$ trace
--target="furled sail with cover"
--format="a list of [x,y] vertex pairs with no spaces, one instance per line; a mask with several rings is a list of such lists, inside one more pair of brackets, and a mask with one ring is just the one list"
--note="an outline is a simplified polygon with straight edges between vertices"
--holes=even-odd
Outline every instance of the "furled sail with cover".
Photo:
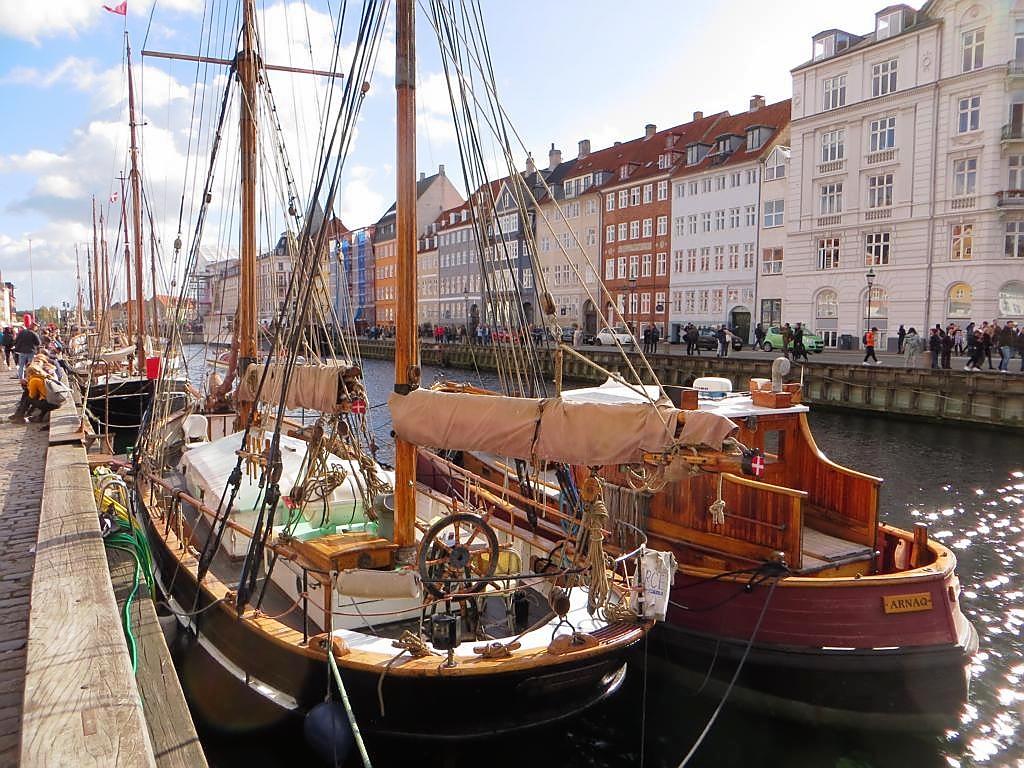
[[[257,393],[265,365],[270,368],[258,398],[263,403],[277,404],[283,399],[287,409],[305,408],[329,414],[343,410],[342,404],[348,400],[356,387],[362,393],[362,386],[357,384],[360,373],[359,369],[346,362],[328,361],[321,364],[310,364],[296,365],[286,374],[286,365],[276,362],[250,365],[240,380],[238,394],[240,400],[251,402],[257,399]],[[286,393],[281,394],[282,384],[287,377]]]
[[392,394],[389,401],[396,436],[413,444],[451,450],[484,451],[511,457],[583,465],[607,465],[640,463],[645,452],[662,452],[672,447],[679,411],[667,401],[627,403],[576,402],[560,398],[523,398],[455,393],[418,389],[406,395]]

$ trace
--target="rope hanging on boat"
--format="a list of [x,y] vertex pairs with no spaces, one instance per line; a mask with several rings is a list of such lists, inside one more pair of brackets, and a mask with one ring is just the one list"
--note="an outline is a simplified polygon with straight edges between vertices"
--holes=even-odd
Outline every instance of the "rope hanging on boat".
[[709,510],[713,524],[719,526],[724,525],[725,521],[725,516],[726,504],[723,498],[723,475],[719,472],[717,487],[717,499],[710,505]]
[[591,475],[583,484],[582,495],[585,502],[583,528],[587,536],[587,564],[589,568],[588,611],[592,616],[600,608],[606,607],[610,593],[610,587],[607,574],[603,545],[604,537],[603,531],[608,519],[608,511],[603,499],[603,486],[599,477],[593,470]]

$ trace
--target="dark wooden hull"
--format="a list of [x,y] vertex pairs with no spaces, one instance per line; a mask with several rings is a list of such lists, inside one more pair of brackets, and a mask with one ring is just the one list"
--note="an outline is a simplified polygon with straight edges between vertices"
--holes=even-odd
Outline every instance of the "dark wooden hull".
[[[382,669],[367,671],[341,666],[341,674],[361,730],[378,735],[446,740],[485,737],[551,723],[583,711],[616,691],[624,681],[628,645],[616,651],[540,668],[482,675],[413,677],[387,673],[381,685]],[[177,558],[168,550],[148,514],[144,514],[161,588],[175,611],[202,611],[195,619],[200,645],[221,667],[254,692],[261,695],[267,707],[279,709],[281,719],[303,713],[324,700],[328,677],[326,663],[291,645],[251,630],[222,605],[207,609],[215,599],[205,588],[199,588],[192,574],[178,566]],[[218,710],[234,712],[235,720],[223,727],[245,727],[248,718],[245,710],[219,703]],[[385,712],[382,716],[378,696],[378,685],[384,698]],[[228,695],[228,688],[220,688],[215,695]]]
[[[939,574],[931,584],[915,582],[843,587],[793,584],[794,580],[784,580],[775,588],[755,638],[754,631],[770,590],[764,583],[747,593],[742,582],[703,582],[679,572],[667,621],[658,625],[650,637],[651,652],[688,672],[691,683],[715,694],[724,691],[749,644],[750,649],[732,695],[736,700],[769,714],[830,725],[893,730],[935,730],[949,726],[958,716],[968,696],[968,663],[978,644],[977,634],[948,596],[946,580]],[[930,612],[884,614],[882,596],[934,592],[934,606]]]
[[[133,443],[153,396],[156,381],[140,376],[136,376],[110,382],[95,383],[89,386],[86,394],[87,404],[94,429],[99,433],[113,432],[119,444],[129,444]],[[172,411],[181,408],[185,401],[185,395],[175,395],[171,407]],[[177,393],[183,391],[185,381],[171,383],[173,388]]]

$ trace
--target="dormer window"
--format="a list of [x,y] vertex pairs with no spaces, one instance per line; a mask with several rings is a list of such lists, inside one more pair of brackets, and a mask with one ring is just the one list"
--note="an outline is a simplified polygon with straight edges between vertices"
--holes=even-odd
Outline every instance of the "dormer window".
[[468,217],[468,211],[464,209],[461,213],[461,221],[463,222],[467,221]]
[[826,36],[814,39],[813,44],[813,60],[817,61],[831,57],[835,54],[835,46],[836,38],[834,34],[830,34]]
[[709,147],[708,145],[697,143],[687,145],[686,152],[686,165],[695,165],[701,162],[707,154]]
[[747,151],[751,151],[759,149],[766,143],[772,131],[770,127],[762,126],[751,126],[747,131],[746,147]]
[[876,17],[876,28],[875,32],[876,40],[882,40],[896,35],[903,31],[903,9],[896,10],[887,10],[879,13]]

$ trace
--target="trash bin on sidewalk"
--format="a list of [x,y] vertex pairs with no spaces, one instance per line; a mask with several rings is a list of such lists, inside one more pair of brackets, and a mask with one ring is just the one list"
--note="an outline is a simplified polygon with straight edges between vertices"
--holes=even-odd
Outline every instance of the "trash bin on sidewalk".
[[839,339],[839,350],[853,350],[854,348],[855,336],[848,334],[842,334]]

